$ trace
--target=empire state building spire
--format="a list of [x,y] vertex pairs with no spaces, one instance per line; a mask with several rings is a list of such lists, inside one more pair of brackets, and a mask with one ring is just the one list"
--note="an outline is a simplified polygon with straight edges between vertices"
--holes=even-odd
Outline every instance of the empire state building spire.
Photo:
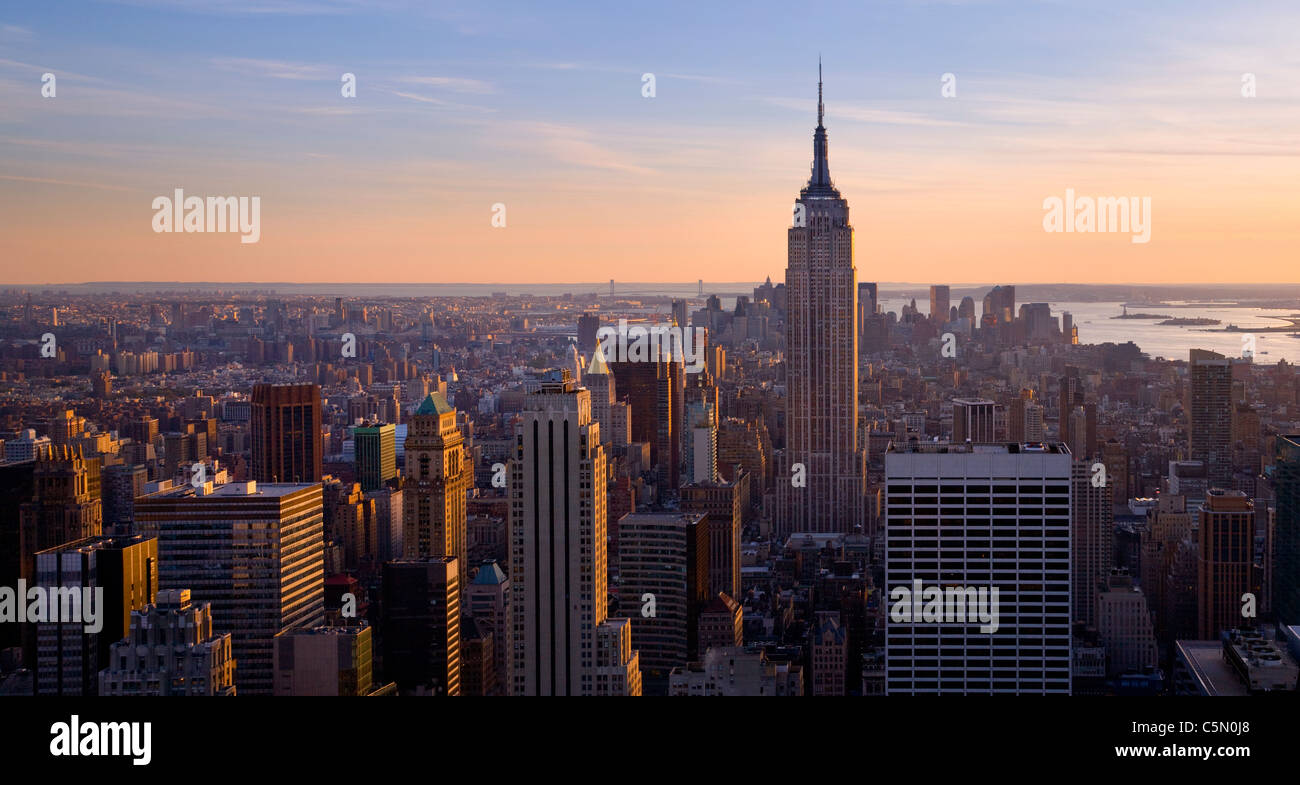
[[812,164],[811,175],[805,195],[839,197],[838,193],[834,190],[829,173],[827,136],[824,124],[824,110],[821,61],[819,57],[818,108],[818,122],[814,135],[814,159]]
[[819,95],[818,106],[818,123],[817,128],[823,128],[824,111],[823,96],[822,73],[822,64],[819,56],[819,76],[818,91]]

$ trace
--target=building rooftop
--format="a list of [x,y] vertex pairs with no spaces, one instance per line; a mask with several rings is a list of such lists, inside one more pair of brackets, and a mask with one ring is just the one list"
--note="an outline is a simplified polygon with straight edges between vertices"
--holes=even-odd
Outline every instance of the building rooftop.
[[146,499],[165,499],[190,497],[201,498],[215,497],[226,499],[235,497],[277,498],[287,496],[312,487],[319,487],[321,483],[267,483],[252,481],[245,482],[207,483],[201,488],[196,488],[189,483],[160,488],[139,498]]
[[890,443],[887,451],[893,453],[936,454],[1047,454],[1069,455],[1069,450],[1065,444],[1058,442],[1035,442],[975,443],[925,442],[914,440],[900,443],[896,440]]
[[603,351],[598,342],[586,372],[585,373],[591,375],[607,375],[609,371]]
[[364,619],[351,619],[349,625],[333,626],[299,627],[282,630],[274,637],[329,636],[345,636],[356,635],[368,628],[368,622]]
[[417,409],[415,414],[420,415],[437,415],[454,413],[455,409],[447,401],[444,395],[440,392],[434,392],[428,394],[424,400]]
[[471,585],[500,585],[506,581],[507,577],[495,560],[482,563]]
[[1180,640],[1175,643],[1178,655],[1187,666],[1191,677],[1201,693],[1211,696],[1244,696],[1248,694],[1247,690],[1224,657],[1223,647],[1221,641],[1194,641]]

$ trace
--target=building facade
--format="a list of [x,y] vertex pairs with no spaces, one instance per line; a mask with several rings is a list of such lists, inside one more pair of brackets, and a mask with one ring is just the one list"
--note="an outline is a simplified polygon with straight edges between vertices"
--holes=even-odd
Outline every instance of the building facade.
[[[894,446],[885,456],[886,510],[885,589],[890,607],[886,624],[886,678],[888,694],[1070,694],[1071,682],[1070,455],[1057,444],[956,445],[913,443]],[[976,609],[997,620],[996,629],[969,618]],[[938,616],[924,609],[937,591],[942,593]],[[971,592],[986,591],[982,609],[970,608]],[[945,594],[951,589],[960,590],[955,602]],[[954,611],[963,606],[968,612],[959,617]],[[910,609],[922,605],[920,617]]]
[[[606,461],[597,425],[591,418],[590,392],[576,387],[567,371],[555,371],[535,392],[525,396],[525,408],[518,423],[509,473],[511,564],[513,695],[589,695],[597,693],[595,643],[599,635],[612,636],[611,630],[601,630],[608,617],[608,576],[606,494]],[[629,647],[609,645],[603,650],[608,656],[636,655]],[[630,637],[631,629],[624,619],[619,625]],[[626,662],[602,668],[627,668]],[[639,691],[639,674],[634,680]]]
[[160,589],[190,589],[194,601],[211,603],[214,632],[232,634],[238,692],[242,695],[273,694],[273,639],[283,630],[317,626],[324,621],[324,525],[323,494],[321,484],[226,482],[223,475],[200,486],[163,487],[137,500],[137,532],[158,538]]
[[411,558],[445,556],[457,559],[460,565],[465,564],[468,556],[467,523],[468,492],[473,483],[473,465],[464,445],[464,438],[456,422],[456,411],[440,392],[427,395],[413,416],[405,442],[405,464],[403,490],[405,509],[403,518],[405,555]]
[[810,531],[852,531],[864,523],[864,454],[858,443],[858,391],[857,274],[853,256],[853,236],[848,204],[831,182],[821,83],[819,78],[818,124],[815,130],[811,177],[795,202],[793,225],[788,229],[786,403],[786,448],[783,477],[778,480],[777,536]]

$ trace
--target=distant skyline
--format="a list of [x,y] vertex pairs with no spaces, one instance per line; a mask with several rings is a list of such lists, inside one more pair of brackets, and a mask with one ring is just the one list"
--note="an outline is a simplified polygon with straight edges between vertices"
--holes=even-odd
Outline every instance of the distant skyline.
[[[808,178],[816,113],[816,57],[824,58],[831,173],[850,204],[859,280],[884,282],[904,275],[920,284],[976,280],[1137,285],[1296,282],[1300,229],[1300,58],[1293,45],[1300,9],[1278,1],[1228,7],[1208,2],[1097,3],[943,2],[828,3],[811,12],[779,3],[751,3],[743,11],[685,3],[616,7],[595,3],[545,9],[515,1],[483,5],[346,0],[53,2],[0,10],[0,286],[142,281],[342,284],[351,281],[532,284],[618,280],[659,282],[783,280],[792,195]],[[244,245],[232,234],[154,234],[151,201],[178,188],[195,195],[261,197],[261,241]],[[1079,195],[1151,197],[1151,242],[1134,245],[1127,234],[1054,234],[1043,231],[1043,200],[1070,189]],[[339,95],[343,73],[356,74],[357,98]],[[57,75],[57,97],[40,96],[45,72]],[[1241,97],[1242,75],[1255,75],[1257,97]],[[643,73],[655,73],[656,97],[642,98]],[[956,97],[940,97],[944,73],[956,76]],[[506,205],[507,228],[490,226],[496,203]]]

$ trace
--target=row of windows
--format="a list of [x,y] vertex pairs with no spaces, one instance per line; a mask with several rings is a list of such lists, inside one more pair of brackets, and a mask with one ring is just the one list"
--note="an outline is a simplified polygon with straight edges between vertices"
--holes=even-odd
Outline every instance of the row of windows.
[[1020,484],[978,485],[970,485],[962,483],[949,483],[940,485],[914,485],[894,483],[887,486],[887,494],[894,495],[934,494],[951,495],[984,495],[995,494],[1020,495],[1039,491],[1052,495],[1068,495],[1071,487],[1067,484],[1054,484],[1046,485],[1041,481]]
[[952,692],[981,693],[1002,692],[1037,693],[1041,692],[1066,693],[1069,689],[1069,682],[1064,680],[1047,682],[1030,681],[1014,682],[995,682],[971,680],[961,681],[946,681],[940,682],[931,681],[901,682],[889,681],[888,692],[895,694],[905,694]]
[[[1068,656],[1070,639],[1068,624],[1060,624],[1049,627],[1029,627],[1027,633],[1019,636],[1023,642],[1019,643],[1002,636],[1000,627],[997,637],[981,633],[977,636],[964,635],[959,632],[945,634],[941,636],[909,634],[913,630],[921,632],[931,631],[933,626],[896,625],[891,622],[886,634],[888,657],[936,658],[946,653],[950,655],[957,653],[941,651],[940,647],[949,648],[955,645],[961,647],[961,653],[967,656],[982,656],[1023,657],[1033,653],[1041,656],[1046,651],[1061,657]],[[1049,647],[1050,642],[1060,644],[1057,648]],[[960,625],[951,629],[960,630]]]

